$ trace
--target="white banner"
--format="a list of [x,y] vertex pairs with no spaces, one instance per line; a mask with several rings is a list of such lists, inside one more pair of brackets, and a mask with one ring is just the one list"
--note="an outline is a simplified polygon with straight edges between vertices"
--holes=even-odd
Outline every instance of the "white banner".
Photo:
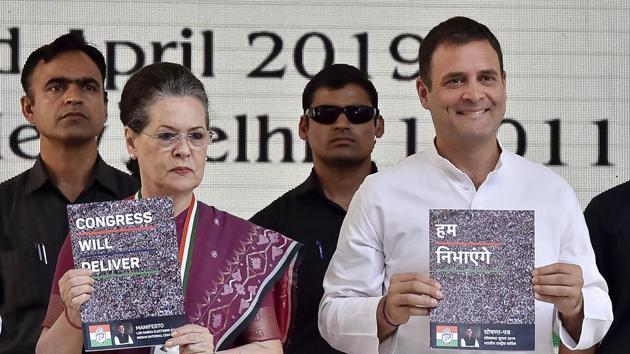
[[307,177],[312,164],[305,161],[305,145],[296,132],[301,112],[301,93],[309,78],[327,63],[348,63],[368,72],[379,93],[379,107],[386,122],[385,136],[377,142],[374,157],[380,169],[386,169],[414,151],[421,151],[430,143],[434,133],[429,113],[421,108],[415,89],[418,45],[429,29],[451,16],[464,15],[486,24],[501,41],[507,74],[508,106],[505,122],[499,132],[503,146],[539,163],[547,164],[574,187],[584,208],[592,196],[630,178],[629,110],[630,88],[630,5],[625,1],[459,1],[448,4],[443,1],[324,0],[312,1],[138,1],[3,1],[0,5],[0,118],[0,180],[8,179],[31,166],[38,151],[37,135],[20,114],[19,99],[23,94],[18,78],[27,55],[38,47],[71,30],[81,31],[86,39],[102,51],[108,63],[109,117],[99,148],[106,161],[122,170],[127,157],[117,105],[122,87],[132,71],[156,61],[172,61],[189,66],[206,85],[211,103],[211,125],[223,132],[219,141],[209,147],[206,176],[197,193],[200,200],[246,218]]

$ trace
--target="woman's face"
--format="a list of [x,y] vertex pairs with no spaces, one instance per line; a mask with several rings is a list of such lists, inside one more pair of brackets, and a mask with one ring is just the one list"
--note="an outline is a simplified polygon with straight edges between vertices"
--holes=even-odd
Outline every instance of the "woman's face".
[[[197,147],[185,136],[195,137],[199,136],[196,132],[207,135],[206,118],[206,112],[202,103],[198,98],[190,96],[182,97],[164,97],[152,104],[148,109],[149,122],[142,132],[137,133],[126,127],[125,132],[128,152],[136,157],[139,163],[143,193],[149,196],[175,196],[189,193],[201,183],[203,177],[206,159],[207,143]],[[181,135],[179,140],[174,140],[169,144],[164,138],[174,136],[175,133]]]

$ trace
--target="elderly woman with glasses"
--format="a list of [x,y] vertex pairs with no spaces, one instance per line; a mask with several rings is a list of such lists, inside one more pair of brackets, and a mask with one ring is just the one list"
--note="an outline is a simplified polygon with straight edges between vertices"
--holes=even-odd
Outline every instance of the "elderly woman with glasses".
[[[215,134],[209,131],[208,101],[203,85],[193,74],[181,65],[169,63],[156,63],[143,68],[130,78],[123,89],[120,102],[121,120],[125,126],[125,141],[131,158],[127,167],[141,179],[141,188],[133,198],[168,196],[173,198],[175,218],[179,244],[184,234],[191,237],[192,256],[187,285],[184,291],[184,307],[188,324],[175,330],[165,345],[166,349],[179,346],[179,353],[213,353],[218,350],[227,353],[281,353],[290,317],[290,296],[295,258],[299,245],[279,234],[262,228],[198,201],[193,192],[203,179],[207,149]],[[74,269],[70,244],[67,239],[60,253],[44,328],[37,347],[37,353],[80,353],[83,345],[82,324],[79,311],[80,305],[89,300],[94,290],[94,280],[87,269]],[[125,354],[152,352],[147,348],[124,350]]]

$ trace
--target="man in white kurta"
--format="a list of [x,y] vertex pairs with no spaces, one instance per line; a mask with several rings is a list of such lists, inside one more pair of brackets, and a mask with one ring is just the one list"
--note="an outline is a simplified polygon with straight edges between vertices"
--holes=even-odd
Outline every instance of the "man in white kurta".
[[[485,26],[467,18],[453,18],[434,28],[423,41],[420,51],[420,76],[417,87],[422,105],[431,112],[436,131],[435,143],[427,151],[411,156],[390,170],[368,177],[354,196],[342,227],[338,246],[324,279],[324,296],[320,305],[319,326],[322,336],[335,348],[350,353],[429,353],[429,313],[447,293],[442,293],[440,285],[429,277],[429,209],[516,209],[535,210],[535,269],[532,275],[532,289],[536,298],[536,334],[535,353],[552,353],[552,327],[560,336],[563,348],[586,349],[599,342],[612,322],[612,310],[606,284],[597,270],[582,212],[574,193],[564,180],[549,170],[501,148],[496,139],[496,133],[505,112],[506,93],[501,51],[497,40]],[[439,349],[440,353],[468,353],[468,351]]]

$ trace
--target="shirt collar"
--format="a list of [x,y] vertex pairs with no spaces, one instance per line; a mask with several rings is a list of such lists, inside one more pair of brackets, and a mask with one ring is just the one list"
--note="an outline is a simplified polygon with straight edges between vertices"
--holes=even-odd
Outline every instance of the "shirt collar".
[[[94,178],[88,187],[92,185],[95,181],[112,192],[117,196],[120,189],[116,182],[117,180],[114,175],[114,171],[104,162],[99,154],[97,154],[97,158],[93,168],[94,174]],[[40,155],[39,154],[34,165],[31,169],[30,169],[25,186],[26,193],[30,193],[40,188],[48,182],[52,184],[51,178],[45,167]],[[122,198],[127,196],[118,196]]]
[[[469,177],[450,162],[450,161],[438,154],[434,139],[432,143],[427,150],[429,154],[429,158],[441,169],[449,173],[459,177],[464,177],[468,178]],[[501,151],[499,158],[495,167],[490,173],[491,174],[498,173],[503,167],[508,159],[508,155],[500,142],[497,139],[497,143]]]
[[25,189],[26,193],[30,193],[39,188],[43,185],[50,180],[50,176],[46,170],[41,159],[41,155],[38,155],[34,165],[29,171],[25,185]]
[[[318,177],[316,173],[314,168],[312,168],[311,172],[308,178],[301,184],[297,187],[295,189],[298,194],[305,194],[314,191],[318,193],[323,196],[327,199],[325,196]],[[379,171],[375,163],[372,160],[371,164],[371,168],[370,175]]]
[[94,181],[98,183],[116,195],[121,199],[128,196],[120,194],[123,187],[119,185],[120,178],[116,178],[115,169],[105,163],[98,153],[96,161],[94,168]]

